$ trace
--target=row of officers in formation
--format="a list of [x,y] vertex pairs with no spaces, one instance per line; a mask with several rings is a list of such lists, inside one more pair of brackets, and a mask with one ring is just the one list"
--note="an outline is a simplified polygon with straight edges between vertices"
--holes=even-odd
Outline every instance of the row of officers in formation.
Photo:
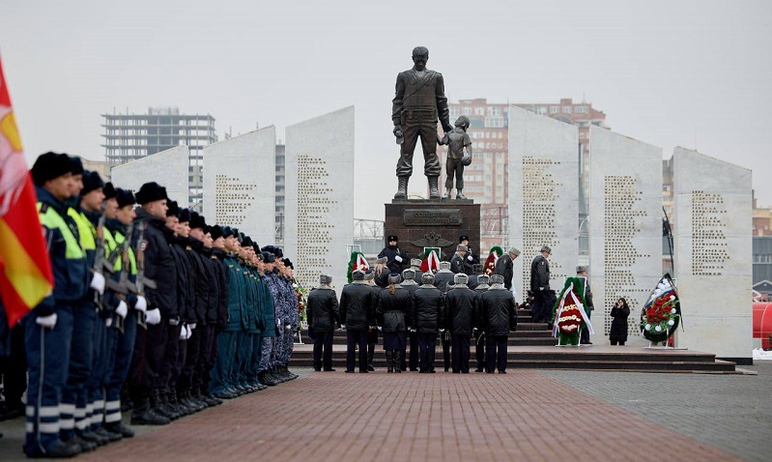
[[[200,214],[181,208],[167,197],[165,188],[154,182],[145,183],[136,194],[104,182],[96,172],[84,171],[80,158],[49,152],[38,157],[30,172],[36,188],[38,214],[44,230],[54,276],[54,291],[10,330],[0,328],[0,361],[5,397],[3,417],[26,416],[26,437],[22,450],[30,457],[66,458],[135,433],[122,423],[122,411],[132,407],[131,425],[159,425],[243,394],[259,390],[297,377],[287,369],[298,324],[298,300],[292,263],[277,246],[260,246],[235,228],[208,225]],[[21,402],[26,387],[26,407]]]
[[[469,276],[464,273],[452,273],[449,262],[441,262],[439,271],[435,274],[427,272],[420,275],[420,283],[416,282],[417,271],[411,268],[403,270],[401,274],[377,269],[366,272],[358,269],[352,272],[353,282],[344,286],[339,300],[330,286],[332,281],[329,275],[320,275],[320,286],[309,293],[307,309],[309,332],[314,340],[313,362],[315,370],[332,371],[332,346],[335,329],[345,328],[347,336],[347,353],[346,372],[355,372],[357,347],[359,351],[359,372],[364,373],[372,370],[373,335],[382,332],[388,373],[404,371],[408,334],[411,346],[409,368],[423,373],[434,373],[435,349],[439,339],[442,344],[446,372],[451,368],[454,373],[469,373],[470,347],[473,338],[477,346],[478,371],[506,373],[507,336],[517,328],[517,308],[513,293],[505,288],[503,275],[479,275],[473,289],[469,285]],[[373,281],[384,273],[388,283],[382,288]]]

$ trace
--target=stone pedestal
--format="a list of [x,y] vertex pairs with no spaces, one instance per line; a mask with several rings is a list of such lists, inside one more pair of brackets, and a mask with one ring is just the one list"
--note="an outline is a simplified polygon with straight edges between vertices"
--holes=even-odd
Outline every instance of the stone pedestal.
[[391,204],[385,204],[385,221],[384,236],[398,235],[400,249],[408,253],[410,258],[417,258],[423,251],[425,247],[441,247],[443,251],[442,259],[447,260],[455,251],[459,236],[463,234],[468,235],[471,249],[475,255],[480,255],[480,204],[474,204],[473,200],[454,200],[393,200]]

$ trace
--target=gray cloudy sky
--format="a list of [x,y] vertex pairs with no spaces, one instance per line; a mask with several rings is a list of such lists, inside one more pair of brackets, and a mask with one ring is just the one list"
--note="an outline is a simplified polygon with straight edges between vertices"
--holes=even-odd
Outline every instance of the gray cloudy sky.
[[261,126],[276,125],[282,138],[285,126],[350,105],[356,105],[356,217],[383,219],[383,203],[389,200],[396,186],[394,170],[398,154],[391,131],[390,111],[396,73],[411,67],[410,52],[419,43],[430,48],[429,67],[443,72],[450,100],[484,97],[493,102],[552,102],[564,97],[588,101],[608,115],[607,122],[616,131],[663,148],[667,158],[677,144],[754,169],[754,187],[761,202],[772,206],[772,183],[769,179],[772,130],[765,116],[772,107],[772,2],[768,1],[448,1],[218,1],[108,0],[59,1],[4,1],[0,9],[0,50],[29,163],[46,150],[62,151],[102,160],[100,114],[114,111],[144,112],[149,106],[175,106],[188,113],[211,113],[215,118],[220,139],[230,126],[235,135]]

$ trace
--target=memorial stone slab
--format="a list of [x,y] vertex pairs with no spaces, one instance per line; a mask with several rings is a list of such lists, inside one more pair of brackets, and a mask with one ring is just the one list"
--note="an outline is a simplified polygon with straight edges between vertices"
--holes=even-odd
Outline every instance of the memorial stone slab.
[[352,106],[286,127],[286,138],[285,254],[295,261],[295,276],[302,285],[308,288],[318,286],[320,273],[332,274],[334,287],[339,293],[346,281],[346,274],[348,261],[347,246],[353,243],[354,233],[353,219],[355,131],[355,110]]
[[188,180],[189,150],[188,146],[179,146],[111,168],[111,180],[116,187],[138,191],[143,183],[154,181],[165,187],[169,198],[178,202],[181,207],[186,207],[189,203],[189,187]]
[[612,319],[609,313],[620,296],[626,299],[631,310],[628,320],[628,333],[632,336],[640,336],[639,313],[662,274],[662,149],[603,128],[592,126],[590,130],[590,157],[589,206],[590,254],[589,277],[593,292],[594,311],[592,316],[593,326],[597,336],[608,336]]
[[206,146],[203,151],[204,199],[204,215],[208,222],[235,227],[249,235],[261,246],[275,243],[275,164],[276,142],[275,127],[269,126],[264,128]]
[[552,248],[552,254],[549,259],[551,274],[551,289],[560,290],[566,277],[573,276],[578,259],[578,228],[579,152],[578,133],[574,126],[510,105],[509,110],[509,160],[508,164],[509,192],[509,244],[521,250],[521,256],[514,260],[514,279],[518,293],[518,302],[522,302],[530,286],[530,265],[544,244]]
[[685,330],[677,332],[678,346],[700,351],[715,352],[718,357],[736,359],[746,363],[751,359],[753,346],[751,301],[752,271],[752,175],[750,170],[691,150],[676,148],[673,155],[675,235],[675,260],[676,278]]

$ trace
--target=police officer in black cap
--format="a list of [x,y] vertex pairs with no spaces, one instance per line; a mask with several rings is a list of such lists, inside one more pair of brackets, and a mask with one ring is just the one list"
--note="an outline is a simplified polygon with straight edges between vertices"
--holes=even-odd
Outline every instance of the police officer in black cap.
[[395,235],[388,235],[388,245],[378,254],[378,258],[387,257],[387,262],[386,264],[392,274],[401,274],[403,265],[408,262],[407,254],[398,247],[398,237]]

